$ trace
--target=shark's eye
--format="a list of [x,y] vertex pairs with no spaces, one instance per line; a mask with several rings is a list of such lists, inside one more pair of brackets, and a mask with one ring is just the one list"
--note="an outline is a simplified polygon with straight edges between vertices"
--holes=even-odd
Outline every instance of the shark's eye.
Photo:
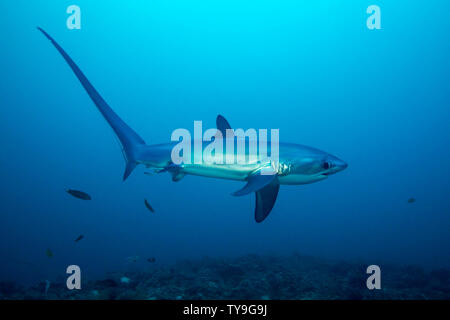
[[325,161],[323,164],[323,168],[326,170],[329,170],[327,169],[331,168],[331,164],[329,162]]

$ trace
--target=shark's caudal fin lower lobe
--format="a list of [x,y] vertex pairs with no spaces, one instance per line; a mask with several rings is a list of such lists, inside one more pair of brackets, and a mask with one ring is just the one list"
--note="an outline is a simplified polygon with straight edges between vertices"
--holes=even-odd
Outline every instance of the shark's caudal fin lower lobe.
[[124,180],[128,177],[136,166],[139,153],[141,149],[145,144],[144,140],[131,128],[112,110],[82,72],[71,58],[53,38],[42,29],[39,26],[37,29],[43,33],[51,42],[59,52],[71,68],[94,103],[105,119],[114,131],[119,139],[123,149],[123,153],[126,161],[126,167],[123,179]]

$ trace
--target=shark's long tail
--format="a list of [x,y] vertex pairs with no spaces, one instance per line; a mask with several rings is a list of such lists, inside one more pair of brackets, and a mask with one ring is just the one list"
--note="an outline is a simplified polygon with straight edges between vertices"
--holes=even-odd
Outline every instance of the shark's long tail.
[[38,28],[51,42],[67,62],[98,109],[114,131],[119,139],[123,149],[123,153],[126,161],[126,167],[123,179],[124,180],[128,177],[137,164],[137,160],[140,152],[145,144],[144,140],[118,116],[109,106],[70,57],[54,39],[42,29],[38,27]]

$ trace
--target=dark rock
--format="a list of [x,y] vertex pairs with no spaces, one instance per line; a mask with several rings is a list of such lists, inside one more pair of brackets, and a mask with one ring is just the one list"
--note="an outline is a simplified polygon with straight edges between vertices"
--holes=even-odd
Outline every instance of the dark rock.
[[96,286],[101,287],[110,287],[115,288],[113,287],[118,287],[119,284],[114,280],[112,279],[106,279],[102,280],[97,280],[95,283]]
[[[382,290],[368,290],[366,286],[367,275],[366,271],[367,265],[345,262],[329,262],[325,260],[296,254],[292,256],[274,256],[248,255],[236,258],[223,258],[219,259],[205,258],[195,261],[182,261],[170,266],[156,266],[145,272],[113,272],[107,279],[83,282],[83,290],[66,290],[65,279],[53,281],[46,295],[44,281],[25,290],[14,282],[0,282],[0,298],[9,299],[121,299],[129,300],[140,299],[290,299],[349,299],[353,300],[368,299],[450,299],[450,270],[440,269],[428,273],[419,267],[410,266],[406,267],[382,266]],[[130,279],[130,283],[121,283],[118,279],[125,277]]]
[[0,281],[0,294],[6,297],[21,293],[23,289],[20,285],[15,282],[11,281]]

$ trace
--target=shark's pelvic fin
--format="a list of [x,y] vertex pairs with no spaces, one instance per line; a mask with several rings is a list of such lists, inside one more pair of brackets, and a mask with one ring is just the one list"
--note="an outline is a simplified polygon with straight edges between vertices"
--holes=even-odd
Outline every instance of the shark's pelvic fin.
[[175,164],[171,163],[162,169],[159,170],[158,173],[169,172],[172,176],[172,181],[177,182],[181,180],[185,175],[185,173],[181,172],[182,166],[180,165]]
[[266,219],[273,207],[276,201],[280,185],[275,178],[271,183],[267,185],[263,188],[259,190],[255,193],[256,198],[255,211],[255,222],[259,223]]
[[273,181],[276,180],[276,175],[264,175],[260,174],[260,171],[257,172],[249,176],[247,180],[247,184],[241,189],[233,193],[232,195],[237,196],[243,196],[253,192],[255,192],[263,188],[269,184]]
[[122,146],[125,159],[127,164],[123,178],[125,180],[136,166],[141,147],[145,145],[144,140],[131,128],[112,110],[82,72],[72,59],[50,35],[42,29],[38,27],[38,30],[42,32],[51,42],[68,64],[96,106],[118,137]]

